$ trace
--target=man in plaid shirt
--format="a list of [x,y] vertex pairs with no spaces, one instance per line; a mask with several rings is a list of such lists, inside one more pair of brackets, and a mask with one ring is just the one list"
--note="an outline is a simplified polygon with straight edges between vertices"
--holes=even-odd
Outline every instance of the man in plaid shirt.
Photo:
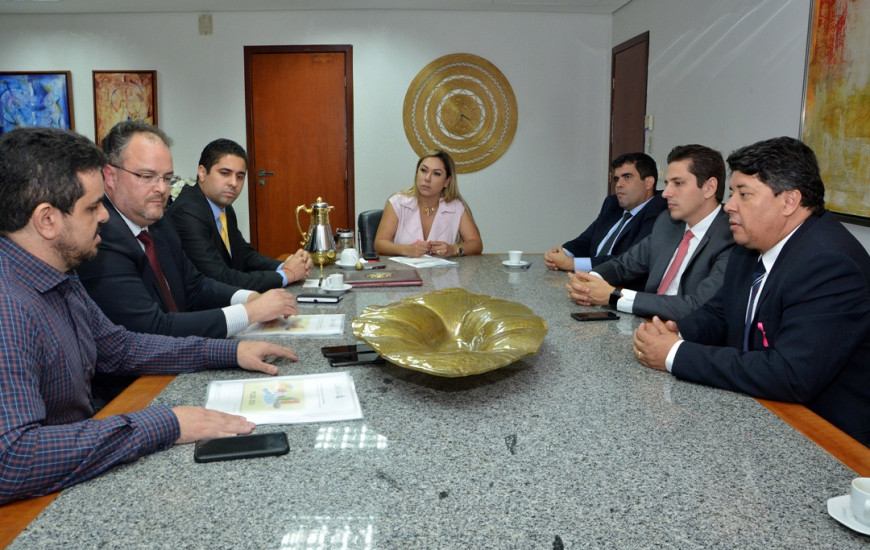
[[252,432],[254,425],[241,417],[195,407],[152,406],[136,412],[94,421],[89,382],[95,371],[124,374],[163,374],[234,366],[275,375],[278,368],[263,361],[270,355],[295,360],[293,351],[270,343],[169,337],[133,333],[111,323],[85,292],[74,269],[95,255],[100,241],[99,227],[109,216],[101,201],[104,191],[101,169],[107,162],[103,152],[85,137],[66,131],[47,128],[18,129],[0,137],[0,503],[56,491],[93,477],[112,467],[179,443]]

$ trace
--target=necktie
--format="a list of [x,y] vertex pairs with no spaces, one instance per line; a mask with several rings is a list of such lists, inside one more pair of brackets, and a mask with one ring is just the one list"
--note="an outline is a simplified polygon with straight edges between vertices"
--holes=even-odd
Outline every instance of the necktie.
[[760,288],[766,272],[763,262],[759,259],[752,275],[753,282],[750,290],[748,306],[745,318],[745,323],[743,343],[743,351],[748,351],[749,337],[751,330],[752,321],[754,317],[753,312],[756,298]]
[[623,227],[632,216],[630,212],[626,211],[624,214],[615,230],[611,234],[605,243],[599,248],[599,255],[609,255],[613,246]]
[[137,236],[138,240],[143,243],[148,260],[151,267],[155,274],[168,310],[171,312],[177,312],[178,310],[170,291],[161,267],[153,240],[150,234],[146,231],[141,231]]
[[230,246],[228,237],[227,226],[227,220],[226,215],[223,210],[219,215],[218,219],[219,219],[221,225],[220,230],[220,235],[223,242],[228,252],[230,250]]
[[661,295],[665,293],[682,265],[688,251],[690,241],[694,236],[691,230],[687,230],[678,247],[677,252],[658,288],[657,294]]

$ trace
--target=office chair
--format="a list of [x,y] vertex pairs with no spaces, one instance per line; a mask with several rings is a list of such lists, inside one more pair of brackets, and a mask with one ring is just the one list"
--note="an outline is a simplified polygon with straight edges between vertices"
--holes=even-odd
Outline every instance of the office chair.
[[359,244],[362,254],[375,254],[374,243],[376,233],[381,220],[383,209],[363,211],[358,215],[358,227],[360,243]]

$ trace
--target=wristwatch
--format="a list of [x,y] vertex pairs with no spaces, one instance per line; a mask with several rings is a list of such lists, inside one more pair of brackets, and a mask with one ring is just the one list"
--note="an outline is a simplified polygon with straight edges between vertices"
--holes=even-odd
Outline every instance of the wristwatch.
[[622,293],[620,288],[615,288],[611,293],[609,299],[609,303],[610,307],[616,309],[618,300],[622,297]]
[[461,257],[462,255],[463,257],[463,250],[462,246],[458,246],[457,249],[457,256]]

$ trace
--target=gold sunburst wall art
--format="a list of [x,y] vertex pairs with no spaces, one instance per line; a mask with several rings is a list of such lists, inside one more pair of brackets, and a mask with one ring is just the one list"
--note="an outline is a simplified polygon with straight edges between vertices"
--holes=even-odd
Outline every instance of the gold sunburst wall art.
[[517,102],[509,82],[497,67],[482,57],[465,53],[455,53],[438,58],[426,65],[411,82],[404,100],[403,117],[405,133],[414,151],[421,156],[429,149],[444,149],[454,158],[458,174],[478,171],[492,164],[508,150],[516,131],[518,118]]

